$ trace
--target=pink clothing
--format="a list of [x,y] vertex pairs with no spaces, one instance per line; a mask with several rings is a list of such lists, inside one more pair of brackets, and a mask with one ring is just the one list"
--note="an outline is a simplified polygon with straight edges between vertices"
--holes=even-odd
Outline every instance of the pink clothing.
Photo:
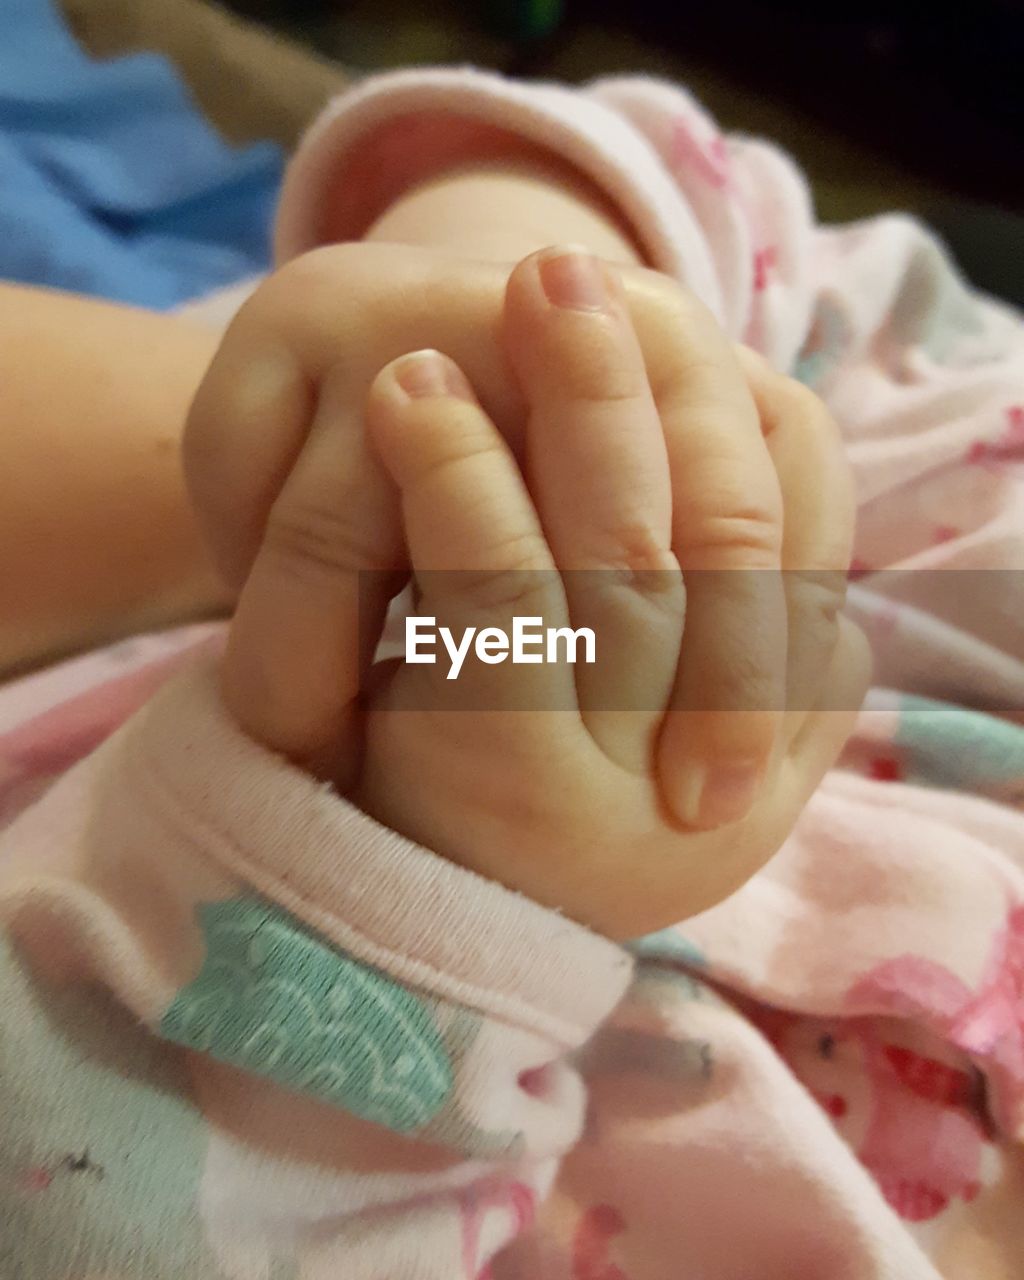
[[[730,333],[812,384],[829,402],[848,443],[861,501],[854,608],[874,637],[880,677],[845,763],[826,780],[774,862],[721,906],[624,950],[407,842],[247,739],[221,708],[211,653],[219,637],[196,631],[138,642],[128,672],[111,677],[109,654],[12,686],[0,698],[0,811],[10,818],[0,850],[0,1139],[0,1275],[55,1280],[70,1276],[330,1280],[817,1280],[1001,1280],[1024,1272],[1024,728],[1024,538],[1024,326],[1008,309],[969,293],[927,231],[899,215],[834,230],[815,227],[804,182],[785,156],[763,142],[724,137],[684,91],[643,79],[608,80],[578,92],[455,70],[383,75],[343,97],[313,128],[286,181],[277,236],[282,257],[315,245],[324,233],[355,236],[403,184],[471,148],[478,121],[526,135],[581,168],[617,202],[653,264],[694,288]],[[366,178],[368,148],[386,180]]]

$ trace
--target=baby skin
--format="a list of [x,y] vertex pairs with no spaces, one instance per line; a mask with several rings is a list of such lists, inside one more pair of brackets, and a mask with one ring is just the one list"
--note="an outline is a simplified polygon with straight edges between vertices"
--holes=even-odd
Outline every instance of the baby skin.
[[[841,614],[853,529],[853,498],[837,430],[820,400],[746,349],[732,346],[696,299],[656,272],[611,263],[576,247],[541,249],[509,268],[406,246],[362,244],[319,249],[271,276],[236,318],[198,392],[185,437],[190,488],[217,562],[240,592],[221,672],[223,699],[248,735],[329,782],[386,826],[615,940],[645,934],[711,906],[747,880],[778,848],[847,737],[868,676],[865,645]],[[390,600],[411,576],[419,612],[460,634],[467,627],[511,629],[514,615],[596,632],[601,658],[593,665],[489,666],[469,658],[457,681],[446,681],[444,667],[373,661]],[[358,334],[340,328],[339,295],[359,318]]]

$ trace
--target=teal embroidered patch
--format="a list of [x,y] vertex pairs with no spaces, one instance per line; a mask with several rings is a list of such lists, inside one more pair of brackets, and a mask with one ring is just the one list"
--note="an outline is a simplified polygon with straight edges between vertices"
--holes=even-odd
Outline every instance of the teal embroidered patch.
[[901,716],[893,744],[911,754],[913,781],[925,781],[940,786],[984,790],[1024,779],[1024,728],[993,716],[916,696],[906,695],[901,699]]
[[373,968],[360,964],[313,933],[283,910],[254,897],[201,905],[197,913],[206,943],[206,957],[198,977],[179,993],[163,1017],[160,1030],[164,1037],[345,1109],[362,1118],[403,1133],[418,1129],[438,1113],[454,1087],[451,1064],[428,1002]]
[[654,933],[644,936],[627,944],[630,951],[640,960],[667,961],[691,967],[702,967],[707,963],[699,948],[675,927],[671,926]]
[[820,384],[840,361],[845,347],[849,340],[848,324],[836,305],[824,298],[819,303],[807,341],[796,357],[792,371],[792,376],[812,389]]

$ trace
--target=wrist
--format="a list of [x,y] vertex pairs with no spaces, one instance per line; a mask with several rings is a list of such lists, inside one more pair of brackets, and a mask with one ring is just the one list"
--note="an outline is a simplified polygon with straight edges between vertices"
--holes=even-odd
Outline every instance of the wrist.
[[370,225],[363,239],[433,248],[476,260],[514,262],[553,243],[578,243],[606,260],[623,265],[642,265],[643,258],[626,224],[608,198],[569,165],[523,143],[497,157],[466,160],[443,171],[436,172],[401,192]]

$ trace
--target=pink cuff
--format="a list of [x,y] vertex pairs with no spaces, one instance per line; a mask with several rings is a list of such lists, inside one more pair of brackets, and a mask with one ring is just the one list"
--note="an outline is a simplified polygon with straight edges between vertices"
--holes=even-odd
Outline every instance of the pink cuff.
[[[200,859],[273,900],[356,959],[383,970],[401,982],[573,1047],[583,1042],[619,1001],[631,977],[631,961],[620,947],[556,913],[448,861],[385,828],[331,790],[245,736],[222,705],[215,668],[208,665],[172,682],[127,727],[122,747],[118,805],[111,813],[112,826],[147,834],[147,857],[165,867],[186,866]],[[107,832],[115,844],[121,831]]]
[[288,169],[279,209],[275,240],[276,258],[281,262],[323,243],[357,239],[403,190],[445,167],[487,154],[502,134],[546,149],[580,171],[608,197],[628,223],[651,264],[694,290],[717,316],[722,310],[721,292],[711,255],[692,211],[649,142],[625,118],[586,93],[545,83],[520,84],[469,68],[400,71],[377,76],[339,97],[310,129]]

